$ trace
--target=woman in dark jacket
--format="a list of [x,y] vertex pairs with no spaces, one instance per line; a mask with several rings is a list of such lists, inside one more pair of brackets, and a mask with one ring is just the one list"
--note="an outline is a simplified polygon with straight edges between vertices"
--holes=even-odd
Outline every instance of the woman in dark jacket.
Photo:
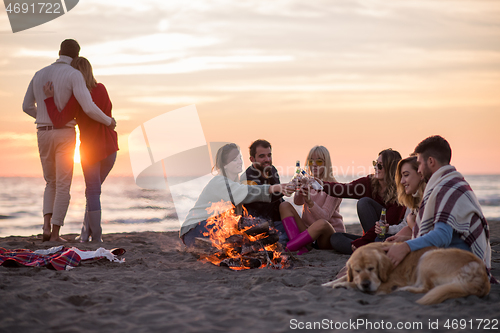
[[344,183],[332,182],[324,184],[324,191],[334,197],[358,199],[357,207],[357,211],[363,231],[363,236],[356,235],[345,233],[336,233],[332,235],[330,240],[333,249],[341,253],[347,254],[351,254],[356,248],[374,241],[377,236],[375,232],[375,223],[378,221],[381,214],[382,208],[386,208],[386,217],[388,225],[394,225],[399,224],[404,217],[406,207],[399,204],[397,200],[397,187],[395,181],[395,175],[398,162],[402,159],[398,151],[387,149],[380,152],[377,160],[373,162],[375,174],[360,178],[349,183]]

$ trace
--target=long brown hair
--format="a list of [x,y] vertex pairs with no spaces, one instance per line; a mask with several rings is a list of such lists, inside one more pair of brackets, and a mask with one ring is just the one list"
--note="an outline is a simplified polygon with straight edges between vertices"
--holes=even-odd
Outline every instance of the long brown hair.
[[[391,204],[397,202],[397,188],[395,180],[396,171],[398,163],[402,158],[399,152],[390,148],[385,150],[384,150],[379,153],[382,157],[382,164],[385,171],[384,181],[386,182],[386,188],[385,192],[381,195],[383,200],[386,204]],[[376,197],[379,193],[381,186],[378,179],[372,176],[371,181],[373,191],[372,192],[373,197]]]
[[422,180],[415,194],[406,194],[404,186],[401,183],[401,177],[402,179],[401,170],[403,165],[407,163],[410,164],[413,170],[418,171],[418,165],[416,156],[411,156],[401,160],[398,164],[395,178],[396,184],[397,186],[398,202],[403,205],[409,208],[415,209],[419,207],[422,199],[426,184],[424,180]]
[[93,72],[92,67],[90,63],[86,58],[82,57],[75,57],[71,63],[71,66],[80,71],[82,74],[86,83],[87,89],[91,92],[93,88],[97,86],[97,82],[93,75]]
[[227,159],[229,159],[229,155],[232,151],[236,149],[239,153],[240,149],[239,146],[234,143],[228,143],[223,146],[217,151],[215,160],[215,164],[212,169],[212,172],[217,171],[217,173],[226,176],[225,174],[224,167],[232,161]]

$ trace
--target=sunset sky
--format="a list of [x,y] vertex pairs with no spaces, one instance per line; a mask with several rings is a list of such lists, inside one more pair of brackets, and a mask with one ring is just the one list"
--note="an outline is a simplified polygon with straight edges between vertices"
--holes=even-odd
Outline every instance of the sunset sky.
[[[348,176],[369,172],[371,163],[380,151],[390,147],[407,156],[421,140],[430,135],[439,134],[449,140],[453,150],[452,164],[465,174],[500,174],[500,1],[496,0],[328,0],[313,1],[285,0],[262,1],[83,0],[67,14],[43,25],[13,34],[4,6],[0,11],[0,176],[42,176],[37,147],[34,120],[22,111],[23,96],[34,73],[57,59],[60,42],[67,38],[77,39],[81,46],[80,55],[88,58],[93,65],[96,79],[106,85],[113,104],[113,112],[118,124],[120,150],[117,163],[111,175],[132,175],[128,150],[128,134],[147,120],[187,105],[196,104],[207,142],[230,141],[242,146],[246,166],[248,166],[248,146],[254,139],[263,138],[273,143],[274,165],[293,168],[296,159],[304,160],[309,149],[316,144],[327,146],[339,173]],[[77,164],[75,174],[82,174]]]

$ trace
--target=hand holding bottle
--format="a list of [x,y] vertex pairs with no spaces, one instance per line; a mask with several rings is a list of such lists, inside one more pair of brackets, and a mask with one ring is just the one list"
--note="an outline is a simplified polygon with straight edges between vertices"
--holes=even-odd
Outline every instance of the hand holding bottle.
[[287,184],[279,184],[271,185],[269,188],[269,193],[272,194],[280,194],[280,193],[286,196],[290,196],[295,192],[295,188],[294,186],[290,186],[290,183],[285,183]]
[[[382,208],[382,212],[380,218],[380,219],[375,225],[375,230],[379,238],[385,238],[388,227],[386,220],[386,208]],[[377,232],[377,228],[378,226],[378,230]]]
[[296,187],[294,183],[292,182],[288,182],[290,183],[285,184],[285,190],[281,193],[286,196],[289,197],[296,192]]
[[309,186],[317,191],[319,191],[323,189],[323,185],[321,181],[321,183],[314,177],[313,177],[308,174],[303,170],[301,171],[303,183],[309,185]]

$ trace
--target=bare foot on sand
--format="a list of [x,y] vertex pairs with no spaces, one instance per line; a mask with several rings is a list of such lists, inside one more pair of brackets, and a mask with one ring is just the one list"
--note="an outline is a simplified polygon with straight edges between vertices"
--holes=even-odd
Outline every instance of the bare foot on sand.
[[42,240],[44,243],[45,241],[49,241],[51,236],[51,230],[49,225],[48,230],[45,226],[43,229]]
[[51,220],[52,214],[48,214],[44,215],[44,222],[43,229],[42,240],[43,242],[48,241],[50,240],[52,232],[51,229]]
[[68,241],[64,239],[59,236],[59,233],[61,226],[53,224],[52,226],[52,230],[50,238],[51,243],[52,242],[60,242],[64,243]]

